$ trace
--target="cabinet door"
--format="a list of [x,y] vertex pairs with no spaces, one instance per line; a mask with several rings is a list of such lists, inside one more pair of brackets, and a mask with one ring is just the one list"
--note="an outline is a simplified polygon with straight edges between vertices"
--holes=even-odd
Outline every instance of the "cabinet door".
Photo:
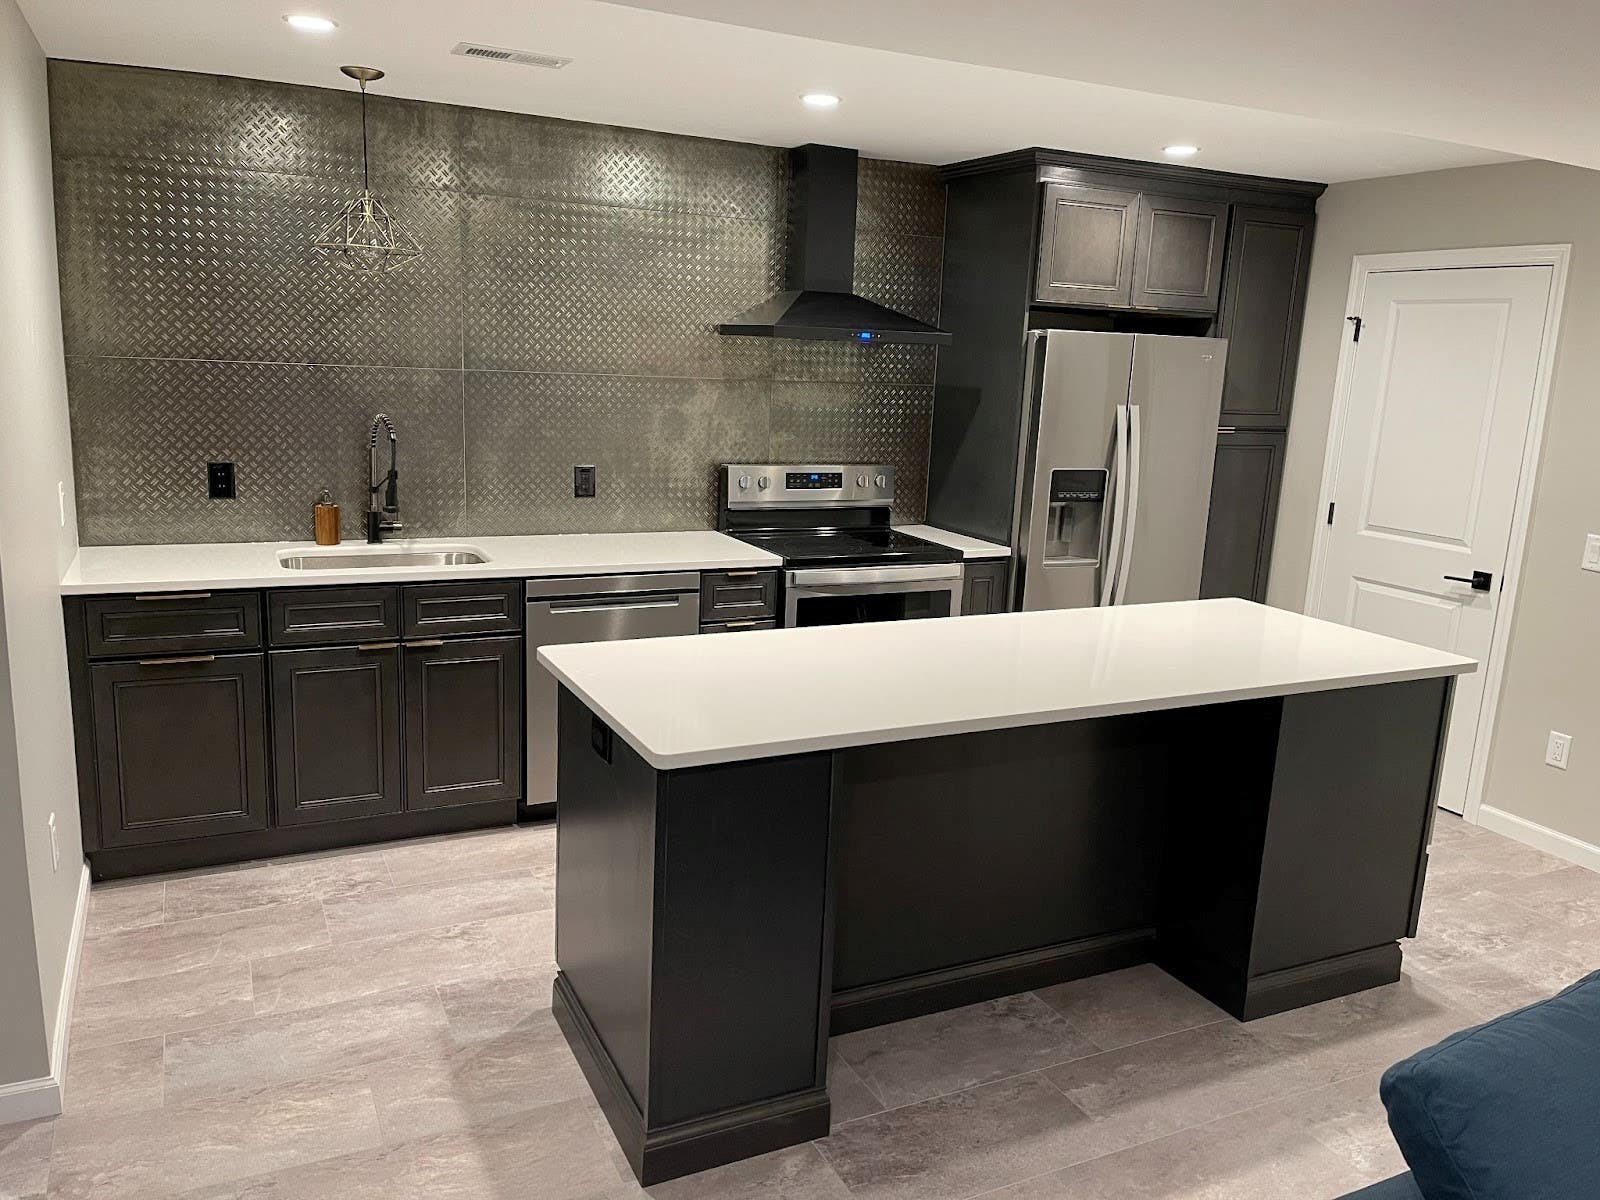
[[405,645],[404,655],[406,770],[406,808],[416,810],[521,797],[523,746],[522,703],[523,638],[503,637]]
[[1007,584],[1009,576],[1009,562],[1004,559],[970,561],[965,565],[962,610],[962,615],[979,615],[1009,611]]
[[1135,242],[1139,196],[1135,193],[1102,190],[1064,184],[1045,185],[1035,299],[1044,303],[1079,306],[1126,307],[1130,302],[1133,284]]
[[1131,303],[1136,308],[1208,313],[1218,310],[1228,221],[1228,204],[1145,194],[1138,199],[1137,250]]
[[274,808],[279,826],[306,824],[400,812],[403,804],[400,752],[400,652],[397,644],[387,642],[366,650],[358,647],[271,652],[273,740],[276,775]]
[[1233,213],[1218,334],[1230,340],[1222,408],[1223,423],[1239,427],[1286,429],[1289,419],[1306,294],[1315,220],[1314,214],[1241,207]]
[[1234,596],[1265,602],[1271,553],[1287,433],[1223,430],[1218,437],[1200,594],[1202,598]]
[[207,655],[96,664],[89,671],[102,845],[126,846],[264,829],[268,824],[264,655],[256,654]]

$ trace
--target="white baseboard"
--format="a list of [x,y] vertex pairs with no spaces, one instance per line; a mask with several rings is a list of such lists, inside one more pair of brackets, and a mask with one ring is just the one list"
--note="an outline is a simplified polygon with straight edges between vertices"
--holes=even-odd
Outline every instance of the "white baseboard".
[[1498,833],[1570,862],[1600,873],[1600,846],[1596,846],[1484,803],[1478,810],[1477,823],[1488,830]]
[[78,894],[50,1048],[51,1073],[47,1076],[0,1085],[0,1125],[57,1116],[63,1111],[64,1089],[68,1057],[72,1006],[82,953],[90,890],[90,873],[86,862],[82,867]]

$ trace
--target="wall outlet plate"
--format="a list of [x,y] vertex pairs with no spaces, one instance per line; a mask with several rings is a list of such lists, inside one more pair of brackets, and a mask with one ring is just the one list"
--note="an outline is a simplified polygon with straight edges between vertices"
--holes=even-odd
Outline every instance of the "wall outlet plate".
[[1551,730],[1547,744],[1546,764],[1561,770],[1566,770],[1569,764],[1572,739],[1571,735]]
[[574,467],[574,489],[573,494],[575,498],[593,498],[597,495],[596,470],[595,465],[579,465]]
[[212,499],[236,499],[236,479],[235,464],[231,461],[207,463],[207,474],[208,497]]
[[1581,562],[1582,569],[1595,572],[1600,572],[1600,534],[1590,533],[1586,538],[1583,556]]

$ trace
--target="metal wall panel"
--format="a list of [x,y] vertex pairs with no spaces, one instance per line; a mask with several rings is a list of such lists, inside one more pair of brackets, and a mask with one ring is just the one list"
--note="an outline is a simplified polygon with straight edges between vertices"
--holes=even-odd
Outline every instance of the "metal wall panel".
[[[359,102],[355,91],[86,63],[52,62],[50,75],[62,284],[81,540],[93,544],[309,538],[311,501],[327,486],[345,506],[345,536],[357,536],[365,495],[365,429],[373,411],[390,411],[401,430],[402,517],[415,536],[711,527],[717,462],[796,458],[886,460],[899,468],[902,518],[923,514],[934,350],[718,337],[713,325],[781,286],[788,176],[782,149],[373,96],[370,104],[374,187],[426,248],[422,261],[375,279],[351,276],[318,259],[309,242],[359,183]],[[944,189],[929,166],[862,160],[855,285],[864,294],[929,321],[937,319],[944,213]],[[239,463],[239,499],[206,500],[203,464],[217,458]],[[580,462],[599,466],[599,497],[573,500],[570,468]]]

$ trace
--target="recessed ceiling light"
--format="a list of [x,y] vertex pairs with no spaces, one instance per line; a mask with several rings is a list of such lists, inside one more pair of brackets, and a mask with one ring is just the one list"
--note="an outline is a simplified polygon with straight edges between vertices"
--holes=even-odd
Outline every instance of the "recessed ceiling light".
[[303,14],[286,14],[284,20],[293,28],[298,31],[312,33],[325,33],[330,32],[337,28],[337,23],[330,19],[319,16]]
[[802,103],[809,108],[819,110],[836,108],[841,102],[837,95],[826,93],[809,93],[801,96]]
[[1187,158],[1195,155],[1200,151],[1198,146],[1187,144],[1175,144],[1164,147],[1164,155],[1175,158]]

